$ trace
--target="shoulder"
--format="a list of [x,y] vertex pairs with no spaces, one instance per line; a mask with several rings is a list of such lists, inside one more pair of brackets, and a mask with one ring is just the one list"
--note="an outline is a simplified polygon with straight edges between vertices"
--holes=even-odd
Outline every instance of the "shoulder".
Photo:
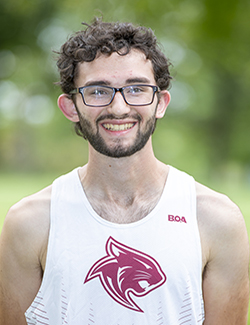
[[50,220],[50,209],[51,185],[41,191],[23,199],[10,208],[5,219],[0,240],[5,243],[10,248],[21,253],[27,251],[25,255],[28,259],[29,255],[28,252],[35,252],[39,258],[47,244]]
[[51,186],[50,186],[34,194],[23,199],[11,207],[7,214],[5,221],[4,226],[10,224],[14,226],[16,224],[20,226],[20,230],[27,228],[27,230],[31,230],[35,231],[34,227],[40,225],[45,224],[49,221],[48,217],[49,217],[50,206],[51,192]]
[[233,202],[225,195],[217,192],[199,183],[196,183],[197,207],[198,220],[202,223],[205,222],[209,222],[209,225],[213,221],[218,225],[221,223],[224,229],[226,225],[234,223],[243,222],[243,217],[238,206]]
[[249,249],[248,238],[244,219],[238,206],[234,203],[226,196],[197,183],[196,185],[197,201],[197,216],[202,248],[203,268],[203,293],[205,305],[206,324],[232,324],[245,323],[247,318],[248,300],[249,294],[248,290],[249,286],[248,268],[249,264]]
[[201,184],[196,183],[197,207],[197,214],[198,222],[201,226],[205,226],[209,229],[216,233],[221,231],[226,232],[231,230],[229,229],[241,228],[241,229],[245,228],[244,219],[240,210],[238,206],[233,202],[225,195],[217,192]]
[[[50,200],[51,186],[39,192],[22,200],[11,208],[6,216],[0,238],[0,323],[1,321],[1,316],[8,319],[14,317],[22,317],[25,310],[29,307],[37,292],[41,284],[45,263],[49,231]],[[15,323],[12,321],[7,324]]]
[[204,264],[206,264],[212,260],[226,256],[230,256],[230,254],[243,254],[246,260],[248,256],[248,238],[244,218],[238,206],[225,195],[212,190],[203,185],[196,183],[197,205],[197,218],[202,244]]

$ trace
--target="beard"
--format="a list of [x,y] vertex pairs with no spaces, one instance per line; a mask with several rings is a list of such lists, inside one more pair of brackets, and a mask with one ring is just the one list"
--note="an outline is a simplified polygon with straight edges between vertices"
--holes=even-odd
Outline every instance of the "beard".
[[[79,120],[76,130],[77,134],[80,135],[89,142],[92,147],[98,152],[102,154],[110,157],[117,158],[128,157],[141,150],[146,144],[153,133],[155,129],[157,120],[155,116],[156,108],[154,113],[146,122],[144,130],[140,130],[141,121],[141,117],[138,115],[131,116],[138,121],[139,126],[134,143],[132,145],[125,147],[121,138],[117,138],[112,146],[107,145],[102,137],[99,132],[98,123],[102,120],[107,119],[111,120],[115,118],[112,114],[108,115],[102,116],[96,121],[96,127],[97,131],[95,132],[89,120],[88,120],[78,111]],[[129,117],[128,115],[124,115],[121,119]]]

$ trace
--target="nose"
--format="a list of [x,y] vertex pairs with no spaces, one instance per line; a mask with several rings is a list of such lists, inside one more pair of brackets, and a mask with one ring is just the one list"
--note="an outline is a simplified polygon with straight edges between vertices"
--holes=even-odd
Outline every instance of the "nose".
[[130,112],[130,107],[125,101],[121,92],[119,91],[117,91],[114,96],[113,100],[109,106],[108,105],[107,111],[111,114],[115,115],[116,116],[121,116]]

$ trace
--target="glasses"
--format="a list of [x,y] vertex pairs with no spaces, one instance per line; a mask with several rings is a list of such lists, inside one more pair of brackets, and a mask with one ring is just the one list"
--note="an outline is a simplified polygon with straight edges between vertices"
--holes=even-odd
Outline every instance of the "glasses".
[[93,85],[81,87],[70,91],[70,95],[71,94],[81,93],[83,101],[86,106],[96,107],[100,107],[107,106],[111,104],[117,92],[121,93],[126,104],[133,106],[144,106],[152,104],[154,99],[155,93],[160,91],[159,87],[150,85],[139,84],[133,85],[125,86],[121,88],[117,88],[106,86]]

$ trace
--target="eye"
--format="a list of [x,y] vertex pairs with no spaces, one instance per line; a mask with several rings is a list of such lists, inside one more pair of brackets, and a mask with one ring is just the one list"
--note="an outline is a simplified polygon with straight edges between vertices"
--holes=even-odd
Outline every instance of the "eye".
[[131,86],[127,89],[128,93],[134,94],[138,94],[142,92],[144,92],[144,91],[143,87],[137,86]]
[[107,88],[95,86],[90,86],[92,87],[87,87],[85,90],[85,94],[83,95],[90,97],[101,97],[110,96],[110,90]]
[[134,259],[143,265],[145,265],[143,266],[147,269],[152,269],[152,266],[151,266],[145,262],[143,262],[143,261],[138,259],[135,257]]
[[105,89],[101,88],[97,88],[99,89],[93,89],[93,92],[92,90],[91,95],[102,96],[104,96],[108,94],[108,93]]

